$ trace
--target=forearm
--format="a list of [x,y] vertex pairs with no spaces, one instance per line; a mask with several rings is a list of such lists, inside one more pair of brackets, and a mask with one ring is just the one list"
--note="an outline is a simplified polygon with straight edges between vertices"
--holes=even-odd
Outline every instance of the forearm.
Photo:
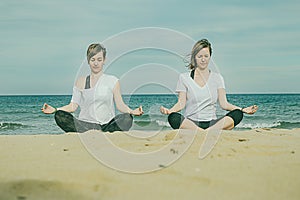
[[73,112],[75,112],[78,106],[77,104],[71,102],[71,103],[62,107],[55,108],[57,109],[55,110],[60,110],[72,113]]
[[182,110],[185,106],[186,105],[182,102],[178,101],[170,110],[171,114],[173,112],[178,112]]
[[131,113],[132,111],[133,110],[129,108],[126,104],[122,102],[123,103],[117,104],[116,105],[116,106],[119,111],[123,113]]
[[240,109],[241,111],[242,108],[238,106],[231,104],[227,102],[227,103],[222,106],[221,105],[222,109],[229,111],[235,110],[236,109]]

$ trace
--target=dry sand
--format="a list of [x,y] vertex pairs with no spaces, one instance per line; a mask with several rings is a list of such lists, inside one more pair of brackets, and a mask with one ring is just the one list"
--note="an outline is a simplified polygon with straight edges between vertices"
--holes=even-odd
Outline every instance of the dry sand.
[[[136,199],[140,200],[155,199],[252,199],[296,199],[300,199],[300,129],[288,130],[270,129],[266,130],[258,129],[247,131],[223,131],[217,143],[209,154],[204,159],[199,159],[199,150],[206,136],[207,132],[199,132],[193,141],[192,134],[188,131],[164,131],[150,138],[138,139],[128,136],[128,134],[141,135],[151,134],[144,132],[134,132],[106,134],[111,141],[122,153],[112,152],[109,144],[98,140],[101,133],[92,131],[80,136],[76,134],[52,135],[0,135],[0,200],[68,199],[72,200],[81,199]],[[112,162],[105,165],[95,158],[98,154],[105,155],[103,159],[112,158]],[[133,161],[126,157],[126,152],[134,152],[133,156],[142,155],[139,159]],[[122,169],[134,172],[141,172],[137,174],[123,172]],[[169,161],[180,158],[168,167]],[[152,169],[157,171],[143,173]],[[185,150],[191,142],[190,149]],[[93,148],[97,152],[90,153]],[[112,168],[119,168],[120,172]],[[84,145],[88,145],[88,149]]]

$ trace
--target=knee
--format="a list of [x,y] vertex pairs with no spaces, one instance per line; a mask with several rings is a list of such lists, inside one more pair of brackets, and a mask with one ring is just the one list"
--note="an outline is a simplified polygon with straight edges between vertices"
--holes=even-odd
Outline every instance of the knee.
[[228,116],[232,118],[234,122],[234,126],[238,125],[242,120],[243,118],[243,113],[240,109],[236,109],[232,111],[227,114],[226,116]]
[[56,112],[55,111],[54,118],[57,124],[62,124],[68,122],[68,124],[71,120],[73,123],[74,118],[73,120],[73,115],[70,113],[65,111],[59,110]]
[[168,115],[168,121],[169,123],[177,119],[179,114],[180,113],[174,113],[174,112]]
[[234,110],[233,111],[234,115],[239,119],[240,122],[243,118],[243,113],[240,109],[236,109]]
[[60,110],[59,110],[55,112],[54,117],[56,122],[61,121],[63,120],[61,119],[65,117],[65,113],[67,112]]
[[180,125],[181,125],[183,120],[184,120],[184,117],[179,113],[174,112],[170,114],[169,113],[168,120],[168,121],[170,125],[173,129],[179,129]]
[[133,116],[132,115],[128,113],[124,113],[122,117],[124,121],[128,122],[132,122],[133,120]]
[[128,131],[131,127],[133,123],[133,117],[132,115],[128,113],[125,113],[119,116],[121,117],[118,119],[117,120],[118,127],[123,131]]

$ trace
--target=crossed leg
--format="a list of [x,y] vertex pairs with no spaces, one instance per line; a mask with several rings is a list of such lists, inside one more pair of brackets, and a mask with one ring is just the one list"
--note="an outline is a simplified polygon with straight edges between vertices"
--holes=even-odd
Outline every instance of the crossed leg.
[[243,113],[238,109],[231,111],[224,116],[216,120],[213,120],[209,122],[195,122],[189,119],[185,118],[179,113],[172,113],[168,116],[168,120],[170,124],[173,129],[187,129],[194,130],[215,129],[230,130],[234,128],[237,124],[239,124],[243,117]]

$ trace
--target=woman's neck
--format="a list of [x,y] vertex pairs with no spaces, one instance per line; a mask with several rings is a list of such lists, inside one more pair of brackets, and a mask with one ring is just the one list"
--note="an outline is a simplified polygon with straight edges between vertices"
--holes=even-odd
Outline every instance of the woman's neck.
[[100,79],[98,78],[104,73],[101,71],[97,73],[95,73],[91,72],[91,76],[90,74],[91,79],[96,80]]
[[210,74],[210,70],[207,68],[203,69],[197,68],[195,70],[195,74],[197,74],[205,77],[209,75]]
[[95,73],[91,72],[90,79],[90,86],[93,88],[95,86],[99,79],[103,74],[102,70],[101,72],[97,73]]

